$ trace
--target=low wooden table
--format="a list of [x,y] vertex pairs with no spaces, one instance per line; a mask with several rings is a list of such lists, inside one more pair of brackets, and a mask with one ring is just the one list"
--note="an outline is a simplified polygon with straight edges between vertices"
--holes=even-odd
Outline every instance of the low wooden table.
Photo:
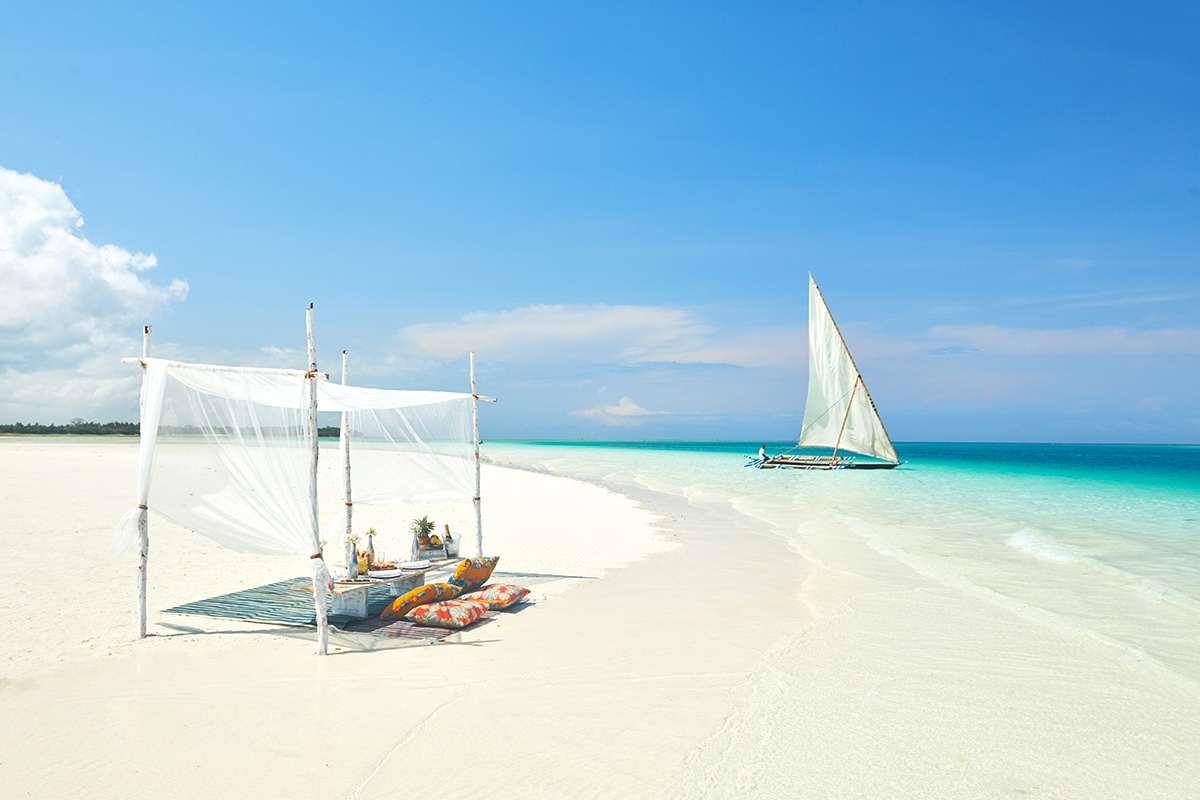
[[331,613],[361,619],[367,618],[368,595],[370,587],[385,585],[392,596],[400,596],[424,583],[424,575],[428,572],[439,569],[454,562],[450,560],[436,563],[421,569],[403,570],[401,574],[392,577],[380,578],[365,576],[356,580],[336,580],[331,591]]

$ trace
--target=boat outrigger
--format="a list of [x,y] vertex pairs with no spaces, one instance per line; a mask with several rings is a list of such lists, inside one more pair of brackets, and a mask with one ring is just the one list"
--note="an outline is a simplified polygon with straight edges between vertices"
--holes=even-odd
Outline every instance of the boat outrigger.
[[801,433],[794,448],[784,454],[753,458],[745,465],[763,469],[782,468],[815,469],[889,469],[898,466],[900,462],[871,397],[822,295],[810,272],[809,295],[809,385]]

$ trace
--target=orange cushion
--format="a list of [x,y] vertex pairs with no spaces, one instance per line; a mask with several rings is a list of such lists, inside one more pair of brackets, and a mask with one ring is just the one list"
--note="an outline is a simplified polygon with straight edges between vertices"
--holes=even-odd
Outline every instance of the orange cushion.
[[494,610],[501,610],[521,602],[531,592],[527,588],[515,585],[503,584],[489,584],[477,590],[459,595],[458,600],[480,602]]
[[449,599],[456,597],[459,592],[457,587],[449,583],[432,583],[420,586],[394,599],[380,615],[380,619],[397,619],[403,617],[414,608],[421,605]]
[[419,625],[453,628],[462,628],[480,618],[487,610],[487,606],[481,603],[455,599],[418,606],[407,615],[407,619]]
[[462,561],[457,567],[453,576],[449,579],[450,583],[458,587],[461,592],[468,592],[478,588],[488,581],[492,574],[498,561],[498,557],[479,557]]

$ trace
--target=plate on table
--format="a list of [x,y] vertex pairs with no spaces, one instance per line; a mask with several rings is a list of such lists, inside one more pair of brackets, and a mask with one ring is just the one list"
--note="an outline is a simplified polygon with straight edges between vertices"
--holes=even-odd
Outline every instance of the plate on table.
[[400,566],[405,570],[409,570],[424,569],[430,567],[430,561],[426,560],[419,560],[417,561],[405,562]]
[[397,576],[403,574],[404,569],[398,568],[385,569],[369,570],[367,575],[372,578],[388,578]]

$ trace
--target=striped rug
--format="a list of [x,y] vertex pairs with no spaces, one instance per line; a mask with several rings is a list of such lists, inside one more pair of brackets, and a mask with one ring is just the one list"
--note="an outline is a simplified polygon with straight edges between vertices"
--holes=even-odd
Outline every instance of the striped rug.
[[[191,615],[264,624],[316,628],[316,621],[310,579],[295,578],[164,609],[164,613]],[[360,619],[330,613],[328,617],[330,627],[349,632],[423,641],[438,641],[456,632],[452,629],[420,626],[406,620],[382,620],[378,616],[394,598],[384,585],[370,587],[368,591],[368,618]],[[497,616],[497,612],[489,611],[471,627],[485,624]]]

